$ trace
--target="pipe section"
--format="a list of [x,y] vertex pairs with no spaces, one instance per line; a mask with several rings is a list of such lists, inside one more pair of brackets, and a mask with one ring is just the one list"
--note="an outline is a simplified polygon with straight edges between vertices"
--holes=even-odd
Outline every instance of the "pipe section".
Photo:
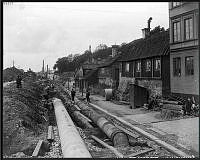
[[91,158],[91,155],[87,149],[74,124],[64,106],[60,99],[54,98],[53,101],[54,108],[57,122],[60,138],[61,142],[61,146],[64,159],[65,158]]
[[116,127],[110,122],[105,118],[100,115],[93,110],[89,108],[86,104],[82,103],[78,100],[77,103],[78,107],[80,108],[82,113],[87,116],[104,132],[112,141],[114,146],[118,147],[123,146],[128,146],[129,144],[127,135],[122,131]]
[[[112,141],[114,146],[118,147],[125,146],[129,146],[128,138],[126,134],[122,131],[120,130],[116,127],[110,122],[105,118],[99,114],[82,102],[76,98],[75,99],[76,105],[81,109],[81,113],[82,113],[88,117],[104,132]],[[64,88],[64,90],[69,96],[69,91]]]

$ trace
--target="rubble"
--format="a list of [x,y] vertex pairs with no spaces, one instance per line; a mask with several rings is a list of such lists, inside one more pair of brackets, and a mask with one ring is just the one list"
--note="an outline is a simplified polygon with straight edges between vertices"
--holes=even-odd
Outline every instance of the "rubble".
[[3,154],[8,156],[14,154],[18,152],[22,152],[28,156],[32,154],[34,147],[39,139],[45,139],[45,134],[42,134],[46,131],[47,122],[43,120],[42,115],[45,115],[41,108],[43,103],[41,102],[42,98],[40,94],[42,93],[42,87],[38,84],[34,82],[29,82],[23,84],[22,88],[18,89],[14,83],[9,86],[10,87],[3,88],[3,136],[2,134],[3,140]]

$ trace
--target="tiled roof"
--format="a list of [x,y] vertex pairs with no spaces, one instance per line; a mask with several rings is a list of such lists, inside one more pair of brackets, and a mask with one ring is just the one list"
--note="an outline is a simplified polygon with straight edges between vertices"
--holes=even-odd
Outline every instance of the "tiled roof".
[[169,31],[165,31],[163,32],[155,33],[155,34],[150,36],[150,37],[143,39],[142,38],[140,39],[135,40],[125,45],[120,49],[122,53],[122,58],[121,58],[117,61],[127,61],[134,60],[138,59],[151,57],[164,55],[168,55],[169,53]]

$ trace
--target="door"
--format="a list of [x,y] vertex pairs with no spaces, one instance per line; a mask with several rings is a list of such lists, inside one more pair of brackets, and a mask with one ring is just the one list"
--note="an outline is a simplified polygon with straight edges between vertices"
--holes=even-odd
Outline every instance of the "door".
[[119,84],[119,69],[117,67],[115,70],[115,76],[116,84],[116,88],[118,88]]

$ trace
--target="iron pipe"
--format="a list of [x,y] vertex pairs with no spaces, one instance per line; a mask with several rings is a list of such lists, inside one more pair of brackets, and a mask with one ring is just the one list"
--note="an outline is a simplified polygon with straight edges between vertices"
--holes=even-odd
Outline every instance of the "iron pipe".
[[53,101],[54,108],[57,122],[60,138],[61,142],[61,146],[63,155],[63,158],[91,158],[91,155],[87,149],[74,124],[64,106],[60,99],[54,98]]

